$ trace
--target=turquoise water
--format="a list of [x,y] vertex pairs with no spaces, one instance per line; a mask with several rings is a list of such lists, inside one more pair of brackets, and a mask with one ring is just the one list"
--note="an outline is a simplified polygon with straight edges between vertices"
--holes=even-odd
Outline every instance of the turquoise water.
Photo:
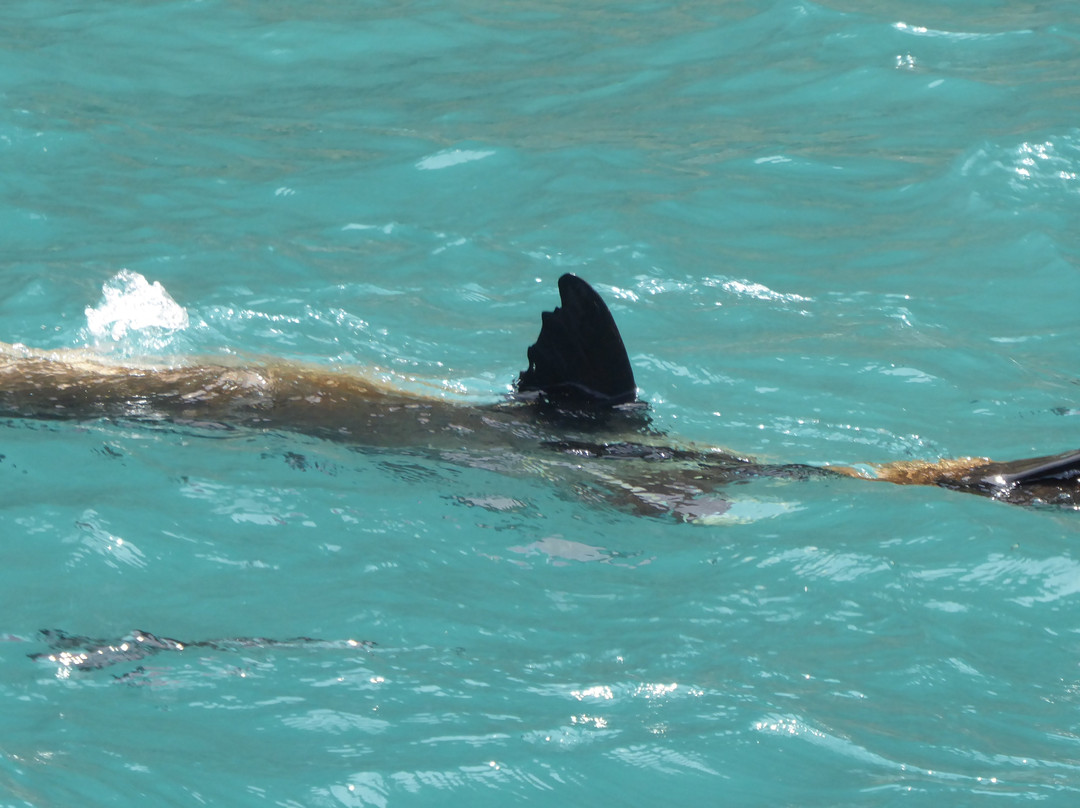
[[[11,0],[0,9],[0,339],[47,348],[91,347],[115,356],[258,355],[352,367],[468,401],[493,401],[508,389],[566,270],[590,279],[612,304],[657,425],[678,437],[778,461],[856,463],[977,454],[1004,459],[1080,447],[1076,302],[1080,293],[1080,20],[1072,3],[609,3],[81,2]],[[760,480],[729,488],[729,518],[698,525],[632,515],[537,474],[510,477],[400,452],[373,454],[292,434],[23,421],[1,427],[0,806],[595,804],[869,805],[1075,804],[1080,787],[1080,522],[1075,512],[1022,509],[946,491],[843,481]],[[115,641],[138,629],[193,642],[242,637],[325,641],[190,648],[85,673],[27,656],[47,651],[43,627]],[[160,283],[188,318],[171,326],[92,327],[127,271]]]

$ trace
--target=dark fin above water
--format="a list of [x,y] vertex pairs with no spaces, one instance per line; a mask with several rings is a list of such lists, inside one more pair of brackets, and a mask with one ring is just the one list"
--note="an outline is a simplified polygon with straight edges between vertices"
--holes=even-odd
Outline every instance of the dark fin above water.
[[1080,450],[1059,455],[995,464],[990,473],[980,479],[984,485],[998,488],[1007,488],[1045,482],[1053,480],[1068,480],[1080,477]]
[[542,314],[542,328],[537,340],[528,350],[529,368],[520,374],[516,384],[517,394],[560,406],[592,406],[609,407],[636,401],[636,384],[623,341],[614,320],[602,298],[588,283],[571,274],[565,274],[558,280],[562,306]]

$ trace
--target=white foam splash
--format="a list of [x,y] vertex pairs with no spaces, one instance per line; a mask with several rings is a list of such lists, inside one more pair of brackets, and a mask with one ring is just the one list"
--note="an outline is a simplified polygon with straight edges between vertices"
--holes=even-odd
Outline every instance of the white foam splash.
[[720,283],[723,289],[733,295],[743,297],[749,297],[764,301],[789,303],[812,302],[812,298],[792,293],[783,293],[775,291],[762,284],[747,280],[728,279]]
[[87,334],[97,348],[118,347],[126,353],[159,351],[169,344],[174,334],[186,330],[189,323],[187,310],[178,304],[157,280],[152,284],[139,273],[124,268],[102,286],[102,298],[97,307],[86,307]]

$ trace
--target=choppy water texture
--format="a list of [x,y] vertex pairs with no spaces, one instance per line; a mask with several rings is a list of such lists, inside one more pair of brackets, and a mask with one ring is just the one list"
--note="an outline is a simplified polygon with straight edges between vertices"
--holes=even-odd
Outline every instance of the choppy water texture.
[[[259,355],[359,368],[477,402],[505,393],[565,270],[586,276],[612,302],[658,428],[776,461],[853,463],[972,454],[1008,458],[1080,447],[1077,299],[1080,292],[1080,23],[1074,3],[366,3],[254,0],[171,2],[12,0],[0,6],[0,340],[53,348],[85,346],[120,356]],[[708,526],[639,517],[586,498],[560,480],[452,467],[406,452],[373,454],[293,435],[128,425],[13,422],[1,426],[0,805],[276,805],[287,806],[585,804],[880,805],[1075,804],[1080,790],[1080,524],[1076,513],[1016,508],[942,491],[845,481],[756,481],[731,488],[728,517]],[[284,642],[189,647],[89,672],[28,656],[46,651],[42,627],[116,641],[137,629],[191,642],[244,637]]]

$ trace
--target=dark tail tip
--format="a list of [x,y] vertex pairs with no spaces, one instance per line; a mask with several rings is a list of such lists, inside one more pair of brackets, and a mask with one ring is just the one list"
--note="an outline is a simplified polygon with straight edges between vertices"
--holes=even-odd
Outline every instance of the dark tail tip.
[[585,281],[571,274],[564,274],[558,281],[562,306],[542,314],[542,328],[536,341],[528,350],[529,367],[519,375],[516,385],[517,394],[563,407],[600,406],[607,407],[636,401],[636,384],[623,341],[612,316],[600,295]]
[[1046,482],[1070,480],[1080,477],[1080,451],[1073,451],[1059,455],[992,464],[987,473],[979,482],[992,488],[1006,488]]

